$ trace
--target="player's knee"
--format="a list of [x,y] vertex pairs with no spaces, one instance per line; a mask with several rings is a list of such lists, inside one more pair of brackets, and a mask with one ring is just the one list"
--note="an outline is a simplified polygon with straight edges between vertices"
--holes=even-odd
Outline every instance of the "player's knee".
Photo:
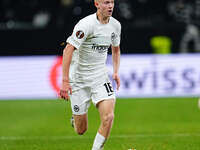
[[103,118],[103,126],[106,127],[111,125],[113,121],[114,117],[114,113],[108,113],[110,114],[106,114]]
[[78,135],[82,135],[87,131],[87,127],[82,127],[80,128],[76,128],[76,131]]

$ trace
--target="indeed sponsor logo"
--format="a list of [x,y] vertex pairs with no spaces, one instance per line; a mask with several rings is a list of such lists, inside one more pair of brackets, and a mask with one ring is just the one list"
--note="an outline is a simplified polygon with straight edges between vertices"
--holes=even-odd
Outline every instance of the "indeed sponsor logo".
[[108,51],[108,49],[110,46],[105,45],[101,45],[93,44],[92,49],[99,52],[99,53],[103,53]]

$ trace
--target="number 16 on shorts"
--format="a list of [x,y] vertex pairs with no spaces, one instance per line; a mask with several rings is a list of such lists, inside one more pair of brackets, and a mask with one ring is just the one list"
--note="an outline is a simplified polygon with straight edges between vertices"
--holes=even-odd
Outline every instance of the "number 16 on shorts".
[[112,86],[110,82],[106,83],[104,85],[108,94],[108,96],[109,96],[113,95],[113,91],[114,93]]

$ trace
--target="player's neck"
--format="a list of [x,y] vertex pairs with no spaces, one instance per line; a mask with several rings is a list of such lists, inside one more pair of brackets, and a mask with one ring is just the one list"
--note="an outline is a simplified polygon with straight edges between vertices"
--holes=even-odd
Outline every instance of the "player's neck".
[[97,11],[96,15],[98,20],[101,24],[107,24],[109,21],[110,17],[106,17],[101,14],[101,13]]

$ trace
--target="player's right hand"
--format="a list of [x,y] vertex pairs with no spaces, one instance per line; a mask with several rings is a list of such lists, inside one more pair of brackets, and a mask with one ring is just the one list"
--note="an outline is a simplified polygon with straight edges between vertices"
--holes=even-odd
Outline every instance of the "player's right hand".
[[72,89],[71,85],[67,82],[63,82],[59,93],[59,98],[66,99],[64,100],[69,100],[69,94],[72,94]]

